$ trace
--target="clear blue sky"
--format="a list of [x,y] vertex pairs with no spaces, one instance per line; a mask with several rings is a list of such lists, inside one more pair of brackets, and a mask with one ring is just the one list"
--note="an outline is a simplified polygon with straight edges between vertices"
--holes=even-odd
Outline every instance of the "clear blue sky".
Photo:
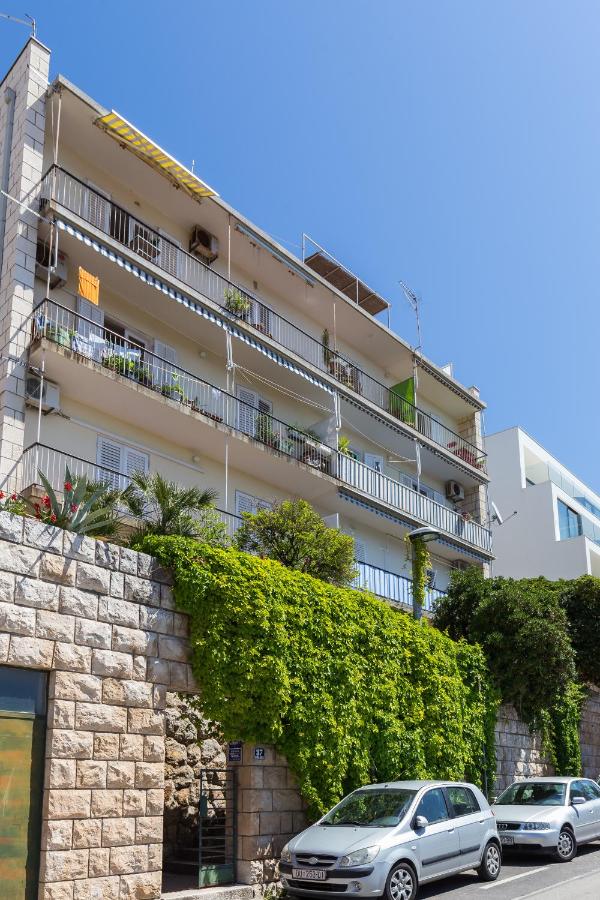
[[[38,35],[53,51],[52,74],[61,72],[105,105],[121,112],[188,165],[195,158],[197,170],[224,198],[278,238],[297,244],[304,229],[394,302],[392,327],[414,342],[414,321],[397,285],[402,278],[422,295],[424,350],[437,363],[453,361],[458,379],[478,385],[488,405],[487,432],[519,423],[599,491],[600,418],[596,404],[600,374],[600,178],[600,4],[595,0],[292,0],[229,0],[194,2],[53,2],[5,0],[0,9],[21,16],[25,9],[38,18]],[[23,27],[0,21],[0,59],[4,70],[27,36]]]

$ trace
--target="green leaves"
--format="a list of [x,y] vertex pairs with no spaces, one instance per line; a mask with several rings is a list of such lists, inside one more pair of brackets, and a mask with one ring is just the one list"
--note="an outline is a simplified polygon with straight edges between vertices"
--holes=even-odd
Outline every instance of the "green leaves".
[[260,559],[233,549],[218,549],[179,537],[150,537],[140,546],[173,570],[177,605],[190,614],[192,662],[199,688],[203,715],[220,723],[226,738],[271,742],[287,757],[311,810],[316,814],[331,806],[348,790],[368,782],[405,777],[469,778],[483,784],[486,759],[493,759],[493,730],[488,723],[495,718],[496,699],[489,686],[486,664],[479,648],[456,642],[426,624],[421,625],[367,593],[334,586],[268,559]]
[[120,522],[116,508],[119,496],[118,492],[111,490],[107,485],[88,481],[86,476],[73,477],[66,466],[61,502],[43,472],[37,472],[47,493],[40,503],[27,500],[23,501],[27,512],[31,512],[39,520],[76,533],[98,537],[112,537],[119,531]]

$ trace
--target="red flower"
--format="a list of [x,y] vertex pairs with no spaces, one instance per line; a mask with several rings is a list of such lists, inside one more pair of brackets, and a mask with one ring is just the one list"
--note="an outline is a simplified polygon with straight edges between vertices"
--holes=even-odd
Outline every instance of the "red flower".
[[64,489],[69,492],[73,490],[73,486],[71,482],[67,481],[64,485]]
[[71,512],[75,513],[76,512],[78,508],[78,504],[71,503],[70,508]]
[[18,494],[14,493],[10,496],[10,498],[12,501],[16,501],[17,499],[17,495]]
[[57,519],[57,516],[53,513],[50,517],[50,521],[53,523],[55,523]]
[[51,505],[51,502],[49,496],[45,495],[47,496],[44,496],[42,501],[43,505],[50,509]]
[[2,499],[6,496],[5,495],[3,491],[0,491],[0,499]]
[[40,511],[40,504],[35,502],[34,507],[37,513],[41,512]]
[[41,519],[41,516],[39,511],[37,512],[36,513],[36,519]]

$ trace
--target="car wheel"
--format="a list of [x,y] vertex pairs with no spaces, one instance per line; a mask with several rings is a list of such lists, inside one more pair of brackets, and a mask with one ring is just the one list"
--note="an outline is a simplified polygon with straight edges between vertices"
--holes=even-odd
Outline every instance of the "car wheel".
[[417,895],[418,885],[416,873],[412,866],[408,863],[404,862],[400,862],[393,866],[387,878],[385,895],[388,900],[415,900]]
[[477,870],[480,879],[487,882],[495,881],[499,874],[501,866],[501,853],[498,844],[491,840],[487,845],[480,865]]
[[554,854],[555,858],[561,862],[568,862],[572,860],[576,854],[577,850],[577,844],[573,833],[568,827],[563,827],[560,832],[555,853]]

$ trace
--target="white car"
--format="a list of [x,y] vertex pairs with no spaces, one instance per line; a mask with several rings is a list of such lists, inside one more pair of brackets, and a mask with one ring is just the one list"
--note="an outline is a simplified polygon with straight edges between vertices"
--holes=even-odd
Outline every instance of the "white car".
[[501,849],[494,816],[486,799],[474,784],[426,781],[399,781],[362,787],[349,795],[316,823],[295,837],[282,850],[279,873],[289,895],[306,898],[331,898],[332,894],[358,894],[368,897],[385,896],[386,900],[415,900],[419,886],[469,869],[476,869],[483,880],[492,881],[497,878],[501,865]]
[[498,830],[503,847],[508,849],[551,852],[558,861],[569,862],[576,854],[578,845],[600,838],[600,786],[589,778],[549,777],[525,779],[514,783],[498,797],[492,808],[497,820]]

